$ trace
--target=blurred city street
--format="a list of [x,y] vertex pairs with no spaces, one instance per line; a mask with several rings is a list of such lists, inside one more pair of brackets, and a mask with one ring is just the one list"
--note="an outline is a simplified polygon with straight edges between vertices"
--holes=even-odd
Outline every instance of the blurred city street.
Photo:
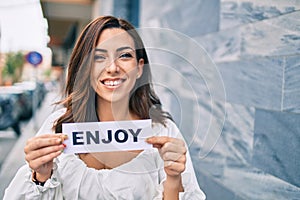
[[29,119],[29,120],[21,122],[20,126],[21,132],[21,136],[17,137],[14,131],[10,128],[0,131],[0,181],[1,179],[0,186],[0,199],[2,199],[4,194],[5,189],[9,184],[19,167],[25,164],[24,153],[23,149],[26,142],[30,137],[33,137],[43,123],[46,118],[50,115],[55,107],[53,104],[55,102],[59,99],[58,88],[47,92],[41,105],[36,111],[34,116]]
[[[19,167],[25,164],[24,147],[27,140],[34,136],[45,120],[56,109],[53,104],[60,99],[61,87],[65,81],[71,54],[77,39],[86,25],[99,16],[110,15],[125,19],[136,27],[143,41],[148,57],[152,75],[152,82],[165,110],[171,114],[175,122],[188,144],[199,185],[206,195],[207,200],[273,200],[300,199],[300,47],[300,0],[273,0],[269,1],[251,0],[151,0],[18,0],[8,1],[0,0],[0,200]],[[83,53],[76,50],[76,54]]]

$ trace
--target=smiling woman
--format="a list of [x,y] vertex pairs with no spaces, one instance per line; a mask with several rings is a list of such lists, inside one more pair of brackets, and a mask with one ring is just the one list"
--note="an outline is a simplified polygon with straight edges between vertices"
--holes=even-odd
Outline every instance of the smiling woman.
[[[199,188],[187,146],[180,132],[169,114],[162,110],[161,102],[153,90],[149,61],[142,41],[135,29],[127,21],[109,16],[96,18],[84,29],[75,46],[69,62],[67,82],[65,94],[66,98],[60,102],[65,108],[57,111],[50,116],[36,136],[28,140],[24,150],[28,164],[19,169],[14,179],[6,191],[4,199],[130,199],[143,199],[147,200],[160,199],[189,199],[205,199],[205,195]],[[154,147],[149,149],[128,151],[100,152],[73,154],[67,154],[61,153],[66,146],[64,142],[67,138],[62,132],[62,123],[141,120],[143,119],[152,119],[153,137],[143,139]],[[124,131],[119,131],[125,138],[114,137],[121,142],[127,138]],[[137,135],[138,131],[130,130],[131,134]]]
[[128,102],[129,100],[130,94],[135,84],[137,78],[139,78],[143,71],[144,59],[140,58],[138,61],[135,51],[135,47],[133,39],[131,37],[125,30],[117,28],[111,28],[103,31],[99,39],[95,52],[94,61],[95,61],[91,76],[93,77],[92,84],[93,88],[100,97],[97,101],[98,105],[102,105],[106,102],[109,103],[114,102],[114,107],[118,110],[117,102],[123,104],[124,100]]

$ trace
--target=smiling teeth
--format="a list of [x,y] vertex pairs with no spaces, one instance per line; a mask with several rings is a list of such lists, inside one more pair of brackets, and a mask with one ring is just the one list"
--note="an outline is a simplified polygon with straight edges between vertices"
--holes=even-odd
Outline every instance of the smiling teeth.
[[113,81],[104,81],[104,84],[108,86],[116,86],[121,84],[123,82],[120,80],[117,80]]

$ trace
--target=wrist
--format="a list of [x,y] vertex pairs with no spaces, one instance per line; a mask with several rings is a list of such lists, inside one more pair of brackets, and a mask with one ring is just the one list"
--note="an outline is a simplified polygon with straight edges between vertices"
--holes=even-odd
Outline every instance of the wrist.
[[164,183],[164,188],[166,189],[175,190],[179,192],[183,192],[183,188],[182,183],[181,175],[177,176],[167,176],[166,181]]
[[181,176],[167,176],[167,177],[164,183],[163,182],[164,187],[163,198],[165,200],[172,200],[179,199],[179,193],[184,191],[181,183]]
[[32,181],[37,185],[39,185],[44,186],[45,182],[50,178],[52,174],[52,169],[50,173],[51,174],[42,174],[35,172],[37,171],[32,171]]

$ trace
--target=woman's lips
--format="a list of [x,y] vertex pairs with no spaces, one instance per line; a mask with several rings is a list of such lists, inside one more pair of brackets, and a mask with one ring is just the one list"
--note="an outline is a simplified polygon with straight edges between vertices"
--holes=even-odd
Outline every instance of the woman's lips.
[[107,87],[110,88],[116,88],[120,86],[126,79],[116,78],[118,79],[114,78],[116,79],[105,79],[101,80],[101,83]]

